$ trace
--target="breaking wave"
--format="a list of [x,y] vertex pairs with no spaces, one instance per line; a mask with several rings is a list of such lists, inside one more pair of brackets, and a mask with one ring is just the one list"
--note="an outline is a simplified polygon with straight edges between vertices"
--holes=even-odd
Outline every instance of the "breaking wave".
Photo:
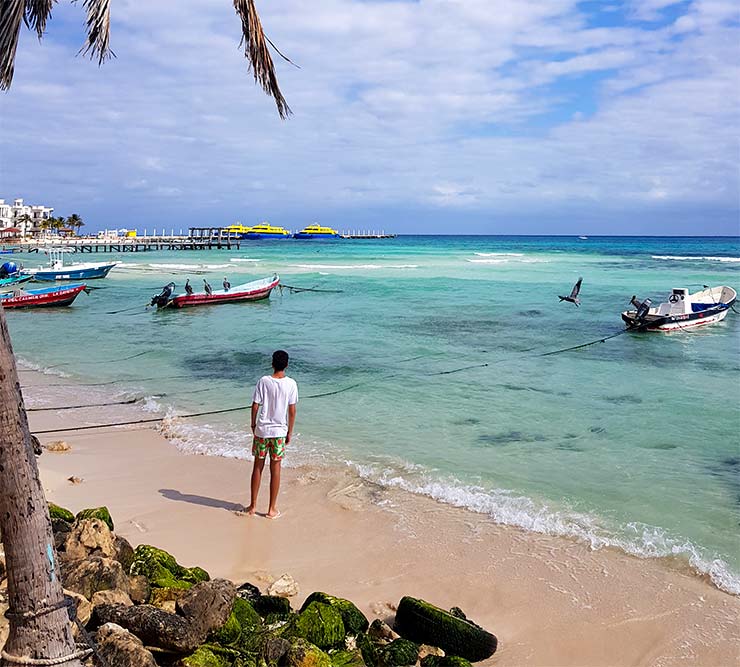
[[740,257],[707,256],[686,256],[664,255],[652,255],[651,258],[658,260],[685,261],[712,261],[728,263],[740,263]]
[[336,265],[318,264],[295,264],[291,267],[312,270],[367,270],[390,269],[415,269],[419,266],[415,264],[401,264],[397,265],[383,264],[340,264]]

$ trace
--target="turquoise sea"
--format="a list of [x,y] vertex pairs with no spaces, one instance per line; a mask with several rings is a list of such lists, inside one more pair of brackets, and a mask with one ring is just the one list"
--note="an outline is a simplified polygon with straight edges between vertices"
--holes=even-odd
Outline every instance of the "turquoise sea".
[[[255,380],[268,370],[270,353],[277,348],[289,350],[302,397],[291,463],[350,465],[367,478],[472,510],[478,517],[535,531],[571,536],[598,548],[609,544],[643,557],[674,555],[684,558],[728,592],[740,593],[740,316],[731,312],[723,323],[690,332],[667,334],[626,334],[583,349],[543,358],[539,354],[597,339],[621,330],[620,314],[633,294],[662,302],[671,288],[726,284],[740,290],[740,238],[474,237],[403,236],[389,241],[246,241],[240,251],[128,253],[113,257],[124,263],[68,309],[7,313],[17,355],[28,364],[121,394],[151,397],[141,404],[143,416],[158,410],[183,413],[248,405]],[[220,284],[225,274],[236,284],[277,272],[285,284],[342,292],[274,292],[268,302],[160,312],[144,310],[149,298],[167,281]],[[186,451],[247,458],[248,413],[244,411],[175,422],[169,429],[175,443]],[[582,307],[557,301],[583,275]],[[41,263],[44,255],[14,256],[32,267]],[[74,425],[74,411],[64,415]]]

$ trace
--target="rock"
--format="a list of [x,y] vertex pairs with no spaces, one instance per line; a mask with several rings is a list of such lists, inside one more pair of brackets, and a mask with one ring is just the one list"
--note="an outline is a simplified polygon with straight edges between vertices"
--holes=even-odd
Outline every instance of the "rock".
[[267,594],[271,596],[290,597],[296,596],[299,592],[299,587],[298,585],[290,574],[284,574],[272,583],[271,583],[267,590]]
[[176,601],[186,593],[186,589],[174,588],[153,588],[148,600],[149,604],[173,613],[176,611]]
[[356,637],[357,646],[360,650],[364,661],[368,665],[372,667],[377,667],[380,660],[379,649],[369,636],[364,633]]
[[95,556],[87,560],[74,561],[63,563],[62,572],[62,580],[65,587],[82,595],[90,600],[96,591],[115,589],[128,590],[128,578],[123,571],[121,564],[111,559]]
[[380,662],[387,667],[398,667],[415,665],[418,659],[419,649],[416,643],[399,637],[383,648],[380,652]]
[[451,656],[441,657],[431,655],[424,657],[421,661],[421,667],[473,667],[469,661],[463,658],[456,656]]
[[75,520],[80,521],[84,519],[99,519],[105,522],[110,530],[110,531],[114,531],[114,524],[110,514],[108,508],[103,506],[104,507],[85,509],[81,511],[76,515]]
[[98,605],[94,610],[92,623],[97,624],[115,623],[137,636],[145,645],[158,647],[168,651],[183,654],[193,652],[205,639],[205,635],[201,633],[194,633],[189,620],[179,615],[170,613],[148,604],[134,606],[112,605]]
[[130,543],[126,539],[119,535],[114,535],[114,553],[113,558],[122,564],[125,571],[129,572],[134,559],[134,550]]
[[331,660],[327,654],[318,647],[303,639],[298,639],[292,643],[290,648],[287,652],[285,659],[289,667],[331,667]]
[[96,640],[98,647],[98,652],[105,664],[117,667],[157,667],[152,653],[144,647],[141,640],[123,628],[113,623],[108,623],[100,627],[96,635]]
[[260,616],[256,611],[251,603],[246,600],[237,597],[234,602],[232,612],[236,617],[239,623],[242,628],[252,628],[262,626],[262,620]]
[[133,605],[133,602],[127,592],[120,589],[110,589],[112,590],[97,591],[92,597],[91,602],[92,608],[102,604],[117,604],[127,606]]
[[295,636],[303,638],[322,649],[334,648],[343,645],[345,630],[341,615],[338,610],[328,605],[317,602],[312,602],[299,614],[295,622],[292,632]]
[[52,520],[59,519],[69,524],[74,523],[75,517],[70,511],[57,505],[53,503],[48,503],[49,512]]
[[192,654],[180,660],[176,663],[176,667],[230,667],[231,661],[215,653],[207,647],[201,647]]
[[302,607],[301,611],[314,601],[320,602],[333,607],[341,614],[345,629],[348,634],[356,635],[367,630],[369,624],[368,620],[365,616],[351,601],[341,598],[336,597],[320,592],[314,592],[307,598]]
[[370,637],[383,643],[389,643],[399,638],[401,636],[394,631],[390,626],[380,619],[375,619],[368,629],[367,633]]
[[483,660],[493,655],[497,647],[497,637],[469,621],[449,613],[424,601],[406,596],[400,601],[395,621],[395,629],[401,636],[416,642],[437,645],[449,655],[457,655],[471,661]]
[[152,589],[147,578],[141,575],[134,575],[128,577],[128,589],[129,595],[135,604],[143,604],[149,601]]
[[43,448],[39,440],[34,434],[30,436],[33,448],[34,454],[36,456],[40,456],[43,452]]
[[75,476],[71,476],[66,479],[73,485],[78,485],[84,482],[84,479]]
[[353,650],[343,650],[332,652],[330,656],[331,663],[333,667],[362,667],[366,664],[359,649],[355,649]]
[[81,560],[93,556],[100,556],[106,558],[112,558],[115,554],[114,541],[110,530],[106,523],[99,519],[83,519],[76,522],[71,531],[67,534],[64,552],[64,559],[69,560]]
[[237,592],[237,596],[240,598],[245,599],[252,603],[253,603],[261,596],[261,592],[259,588],[251,583],[246,582],[238,587]]
[[445,657],[445,652],[441,649],[437,647],[425,644],[422,644],[419,648],[419,659],[422,660],[428,656]]
[[43,447],[46,451],[56,453],[62,453],[67,452],[71,450],[71,446],[65,441],[61,440],[47,442]]
[[277,596],[260,595],[252,604],[257,612],[263,617],[270,615],[274,615],[281,618],[287,618],[292,611],[289,599]]
[[291,645],[289,641],[283,638],[274,636],[270,636],[265,639],[262,651],[262,656],[268,665],[276,664],[286,655],[291,647]]
[[91,602],[84,596],[74,591],[63,589],[63,593],[65,596],[73,599],[75,606],[75,615],[82,625],[86,625],[91,616],[92,608]]
[[189,588],[196,583],[209,580],[209,574],[199,567],[185,568],[178,564],[174,557],[165,551],[149,545],[140,545],[135,549],[130,570],[131,575],[142,575],[146,576],[152,587]]
[[236,587],[232,582],[222,579],[218,579],[211,581],[198,583],[176,602],[176,611],[188,620],[192,627],[193,635],[205,637],[214,630],[223,626],[230,617],[236,596]]

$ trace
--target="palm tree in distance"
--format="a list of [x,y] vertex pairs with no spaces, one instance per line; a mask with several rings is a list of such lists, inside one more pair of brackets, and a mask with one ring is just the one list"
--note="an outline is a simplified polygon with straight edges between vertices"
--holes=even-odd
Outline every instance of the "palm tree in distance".
[[79,229],[85,224],[79,215],[74,213],[68,217],[66,221],[67,226],[75,230],[77,235],[79,235]]
[[[279,87],[270,50],[270,45],[285,61],[292,62],[281,53],[264,32],[253,0],[233,0],[234,8],[241,22],[244,53],[255,80],[275,101],[280,117],[284,119],[292,112]],[[55,0],[0,0],[0,89],[7,90],[12,84],[17,46],[22,22],[37,33],[39,40],[42,39]],[[97,60],[99,65],[114,55],[110,47],[110,10],[111,0],[84,0],[84,7],[87,13],[87,38],[80,51]]]

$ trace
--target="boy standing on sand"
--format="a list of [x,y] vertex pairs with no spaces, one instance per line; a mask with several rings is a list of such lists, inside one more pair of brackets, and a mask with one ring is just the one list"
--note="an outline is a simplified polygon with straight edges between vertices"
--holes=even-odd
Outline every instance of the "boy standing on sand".
[[256,513],[256,504],[266,457],[270,453],[270,498],[268,512],[264,515],[271,520],[279,517],[280,513],[276,506],[280,483],[281,465],[285,446],[290,443],[296,415],[296,408],[298,393],[296,382],[284,374],[289,361],[288,353],[282,350],[273,352],[272,359],[273,374],[262,376],[255,387],[251,411],[251,428],[254,435],[252,453],[255,459],[251,479],[251,502],[246,511],[250,516]]

